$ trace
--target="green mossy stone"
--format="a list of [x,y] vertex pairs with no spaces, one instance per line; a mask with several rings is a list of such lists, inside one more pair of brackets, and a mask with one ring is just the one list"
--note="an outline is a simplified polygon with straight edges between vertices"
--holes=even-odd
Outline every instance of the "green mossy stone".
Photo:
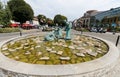
[[28,58],[32,58],[36,56],[35,55],[28,55]]
[[92,59],[89,57],[84,57],[82,58],[84,62],[89,61]]
[[56,64],[60,64],[60,60],[56,60],[52,62],[54,63],[52,64],[58,65]]
[[7,50],[1,51],[0,49],[0,51],[4,53],[5,51],[5,53],[9,53],[9,51]]
[[32,56],[34,57],[28,57],[29,60],[32,61],[37,57]]
[[54,58],[58,60],[59,60],[60,56],[58,55]]
[[61,64],[67,64],[67,61],[60,61]]
[[49,53],[45,53],[42,55],[46,56],[49,56]]
[[18,52],[12,52],[12,55],[17,56],[21,53]]
[[75,59],[71,59],[70,61],[73,65],[74,64],[76,63]]
[[72,59],[76,59],[78,57],[76,55],[72,55],[71,57]]
[[56,54],[52,53],[49,55],[51,59],[55,58],[56,56]]
[[8,55],[9,58],[13,58],[14,56],[10,54],[11,55]]
[[46,64],[51,65],[53,65],[53,62],[51,61],[47,61]]
[[36,55],[36,53],[37,55],[36,50],[32,51],[30,51],[32,55]]
[[69,55],[67,53],[63,53],[62,56],[65,57]]
[[71,62],[69,61],[67,61],[66,64],[71,64]]
[[96,58],[100,58],[99,57],[103,56],[103,54],[98,54]]
[[46,64],[46,61],[37,61],[36,64]]
[[38,60],[39,59],[34,59],[32,62],[32,64],[36,64],[36,63]]
[[27,62],[28,64],[28,59],[25,58],[20,60],[23,62]]
[[76,63],[81,63],[83,61],[76,60]]
[[83,62],[83,59],[82,58],[78,58],[76,59],[80,62]]
[[33,58],[28,58],[29,61],[27,62],[32,63],[34,64],[35,61],[38,60],[38,58],[37,60],[34,56]]

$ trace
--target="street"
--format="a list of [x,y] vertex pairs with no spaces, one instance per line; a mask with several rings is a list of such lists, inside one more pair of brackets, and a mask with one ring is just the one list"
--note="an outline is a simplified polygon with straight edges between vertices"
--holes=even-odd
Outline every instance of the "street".
[[[12,33],[0,33],[0,42],[14,37],[20,36],[20,32],[16,32]],[[26,30],[22,31],[22,35],[24,35],[36,33],[40,32],[40,30],[38,29],[34,29],[32,30]]]

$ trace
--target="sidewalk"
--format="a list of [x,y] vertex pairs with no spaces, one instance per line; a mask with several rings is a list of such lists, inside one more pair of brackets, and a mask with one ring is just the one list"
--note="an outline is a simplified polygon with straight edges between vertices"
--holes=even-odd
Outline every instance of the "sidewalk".
[[[105,32],[108,34],[112,34],[113,36],[113,32]],[[120,35],[120,32],[116,33],[114,34],[116,35]]]
[[[15,32],[11,33],[0,33],[0,41],[3,41],[7,39],[15,37],[20,36],[20,32]],[[35,33],[42,32],[38,29],[31,29],[29,30],[22,30],[22,35],[30,34]]]
[[[31,33],[38,32],[42,31],[39,29],[32,29],[28,30],[22,30],[22,34],[26,34]],[[12,35],[19,35],[20,32],[13,32],[11,33],[0,33],[0,38],[1,36]]]
[[22,32],[30,32],[41,31],[40,29],[32,29],[28,30],[22,30]]

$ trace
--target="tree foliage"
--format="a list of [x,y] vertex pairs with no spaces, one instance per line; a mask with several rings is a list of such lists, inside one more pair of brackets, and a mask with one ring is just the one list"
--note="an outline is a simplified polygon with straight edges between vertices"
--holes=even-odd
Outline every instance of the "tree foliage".
[[65,25],[65,21],[67,21],[67,17],[66,17],[62,15],[59,14],[55,16],[54,19],[54,23],[59,25],[60,26],[64,26]]
[[11,13],[8,7],[9,6],[6,6],[4,11],[4,15],[3,20],[4,24],[3,22],[4,27],[9,27],[10,22],[11,18],[12,18]]
[[0,10],[4,9],[3,8],[3,5],[1,1],[0,3]]
[[23,0],[10,0],[8,3],[8,5],[12,14],[12,19],[16,21],[21,23],[21,24],[29,20],[32,20],[34,13],[30,5],[28,4]]
[[39,24],[41,25],[45,25],[47,21],[47,19],[45,15],[40,14],[36,17],[38,17]]
[[3,13],[4,9],[3,11],[3,5],[1,1],[0,3],[0,25],[3,24],[3,20],[2,22],[4,15],[4,11]]
[[7,3],[9,7],[11,12],[13,13],[16,9],[19,9],[17,8],[25,5],[26,5],[25,1],[23,0],[9,0],[9,2]]
[[50,27],[54,26],[54,21],[52,19],[48,18],[46,19],[48,26],[52,26]]
[[11,13],[9,7],[7,5],[3,5],[1,1],[0,3],[0,24],[4,26],[2,27],[9,27],[10,22],[11,18]]

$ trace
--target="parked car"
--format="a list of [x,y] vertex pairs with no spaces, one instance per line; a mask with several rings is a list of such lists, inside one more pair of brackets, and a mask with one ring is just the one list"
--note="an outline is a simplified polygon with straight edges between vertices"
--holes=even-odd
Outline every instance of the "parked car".
[[90,30],[90,32],[97,32],[97,28],[96,27],[92,27]]
[[106,33],[107,31],[107,29],[102,27],[93,27],[89,30],[92,32],[101,33]]
[[107,31],[107,29],[106,28],[102,28],[102,26],[99,30],[100,33],[106,33]]

